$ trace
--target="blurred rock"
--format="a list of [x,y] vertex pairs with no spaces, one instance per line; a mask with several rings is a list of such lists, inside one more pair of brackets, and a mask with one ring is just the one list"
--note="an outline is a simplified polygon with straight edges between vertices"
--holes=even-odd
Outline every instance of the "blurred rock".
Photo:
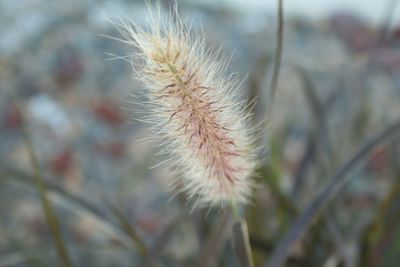
[[114,103],[109,99],[104,99],[97,102],[92,105],[92,110],[95,116],[102,121],[114,127],[120,126],[125,121],[121,112],[121,108]]
[[331,24],[334,31],[346,42],[350,49],[356,52],[360,52],[368,50],[372,48],[376,45],[377,41],[377,37],[375,32],[366,25],[366,23],[359,18],[353,15],[340,13],[335,15],[331,19]]
[[54,72],[55,78],[61,88],[65,88],[68,86],[72,85],[77,82],[83,76],[84,66],[81,56],[77,50],[70,46],[66,45],[66,46],[61,48],[57,55],[56,62],[55,61]]

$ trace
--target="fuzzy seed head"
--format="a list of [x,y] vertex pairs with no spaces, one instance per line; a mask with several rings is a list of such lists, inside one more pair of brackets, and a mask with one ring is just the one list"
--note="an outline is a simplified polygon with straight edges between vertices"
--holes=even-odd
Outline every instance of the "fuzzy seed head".
[[192,37],[175,12],[162,23],[159,15],[151,17],[148,27],[142,28],[130,23],[116,25],[125,38],[125,42],[136,47],[134,71],[136,76],[144,85],[150,111],[149,117],[155,136],[160,138],[173,170],[177,173],[176,187],[186,192],[189,197],[195,199],[195,205],[208,206],[219,206],[229,202],[244,203],[248,200],[252,186],[250,178],[255,168],[257,155],[253,134],[253,127],[249,127],[249,115],[243,102],[237,102],[237,94],[240,84],[234,75],[225,75],[226,63],[220,62],[218,53],[205,49],[205,39],[203,33]]

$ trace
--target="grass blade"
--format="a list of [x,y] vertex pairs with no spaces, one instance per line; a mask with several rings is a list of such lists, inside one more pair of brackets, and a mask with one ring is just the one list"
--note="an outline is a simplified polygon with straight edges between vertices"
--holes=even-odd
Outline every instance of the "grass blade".
[[349,159],[329,181],[325,187],[311,202],[304,212],[297,218],[286,236],[280,243],[272,256],[265,266],[268,267],[278,267],[283,265],[288,255],[289,251],[297,240],[299,240],[309,227],[313,221],[322,210],[334,197],[336,192],[343,188],[349,180],[346,178],[349,174],[357,166],[378,146],[388,142],[400,132],[400,120],[398,120],[368,141]]
[[130,238],[132,242],[133,247],[137,248],[138,252],[142,257],[145,266],[151,267],[154,266],[153,261],[154,260],[150,257],[150,253],[145,242],[136,230],[131,224],[128,219],[124,216],[123,212],[116,206],[110,203],[107,204],[107,205],[113,213],[118,220],[121,226]]
[[73,265],[69,255],[63,238],[61,229],[58,218],[50,201],[49,200],[46,185],[45,187],[44,179],[41,172],[38,160],[35,154],[33,145],[30,133],[26,124],[25,117],[22,113],[21,109],[18,110],[21,114],[21,118],[23,118],[22,128],[24,140],[27,146],[30,160],[34,171],[34,176],[37,188],[42,205],[45,215],[48,226],[55,245],[60,262],[63,267],[73,267]]
[[201,254],[200,253],[199,261],[196,266],[199,267],[210,267],[217,266],[217,261],[222,250],[227,240],[228,230],[227,226],[230,220],[231,214],[230,210],[226,209],[217,223],[217,225],[214,229],[209,240]]
[[245,220],[241,220],[241,221],[235,223],[233,227],[233,233],[235,250],[239,260],[241,267],[254,267],[249,239],[247,224]]
[[[116,225],[99,209],[94,205],[83,198],[80,197],[69,192],[55,184],[49,181],[44,177],[43,181],[48,192],[56,195],[61,198],[69,204],[68,208],[73,208],[74,212],[80,214],[85,214],[90,216],[106,228],[109,235],[121,242],[122,245],[126,248],[131,248],[131,243],[129,238],[125,232]],[[0,162],[0,173],[5,173],[4,178],[10,178],[10,181],[25,184],[29,186],[35,186],[35,182],[33,177],[29,174],[22,171],[12,166],[4,165]]]

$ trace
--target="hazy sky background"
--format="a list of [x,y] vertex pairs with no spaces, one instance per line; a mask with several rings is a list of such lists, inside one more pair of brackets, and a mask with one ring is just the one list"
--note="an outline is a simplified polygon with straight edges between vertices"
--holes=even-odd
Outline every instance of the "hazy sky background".
[[[396,3],[392,9],[394,15],[390,27],[400,28],[400,0],[284,0],[285,17],[300,16],[315,21],[330,17],[334,13],[343,12],[357,15],[365,19],[365,21],[373,25],[377,26],[383,22],[385,17],[387,17],[388,3]],[[52,14],[47,14],[37,9],[45,3],[56,3],[60,9],[67,8],[70,3],[77,3],[80,1],[68,1],[34,0],[0,0],[0,10],[4,18],[5,23],[0,25],[0,53],[8,53],[16,48],[31,36],[41,30],[46,23],[51,22]],[[176,0],[179,2],[192,2],[211,7],[225,6],[247,14],[252,14],[262,16],[266,13],[272,16],[276,16],[277,0]],[[100,14],[103,23],[110,23],[105,18],[116,17],[120,16],[133,17],[132,10],[126,10],[126,4],[129,1],[109,0],[103,1],[92,1],[93,5],[94,14]],[[139,10],[137,15],[143,14],[143,10]],[[159,0],[149,0],[154,3]],[[81,3],[88,3],[85,0]],[[12,21],[10,25],[8,23]]]
[[[300,15],[309,17],[311,19],[320,19],[326,17],[335,12],[343,11],[359,15],[364,18],[370,23],[378,26],[383,20],[389,1],[394,2],[398,2],[395,6],[393,22],[394,25],[400,25],[400,0],[284,0],[284,4],[286,15]],[[253,9],[266,10],[269,12],[274,12],[276,8],[277,0],[190,0],[188,1],[203,2],[207,2],[211,4],[218,4],[234,6],[242,10],[247,9]]]

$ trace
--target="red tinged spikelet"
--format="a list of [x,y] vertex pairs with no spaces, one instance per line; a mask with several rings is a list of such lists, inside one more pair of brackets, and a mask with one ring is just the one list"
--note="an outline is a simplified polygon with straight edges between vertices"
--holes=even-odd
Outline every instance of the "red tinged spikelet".
[[250,115],[246,110],[244,102],[237,102],[237,92],[240,84],[234,75],[225,75],[226,63],[220,62],[218,54],[205,48],[205,40],[203,35],[192,37],[189,30],[177,16],[175,12],[163,21],[160,15],[155,16],[150,12],[150,23],[146,29],[124,21],[116,26],[124,37],[124,42],[135,47],[137,51],[133,59],[141,64],[135,64],[133,68],[136,76],[145,86],[146,103],[140,103],[151,107],[146,121],[152,123],[152,131],[155,137],[161,139],[164,153],[168,154],[168,161],[178,175],[175,185],[195,200],[195,206],[220,206],[229,202],[246,203],[251,193],[252,183],[250,178],[258,161],[253,128],[249,123]]

